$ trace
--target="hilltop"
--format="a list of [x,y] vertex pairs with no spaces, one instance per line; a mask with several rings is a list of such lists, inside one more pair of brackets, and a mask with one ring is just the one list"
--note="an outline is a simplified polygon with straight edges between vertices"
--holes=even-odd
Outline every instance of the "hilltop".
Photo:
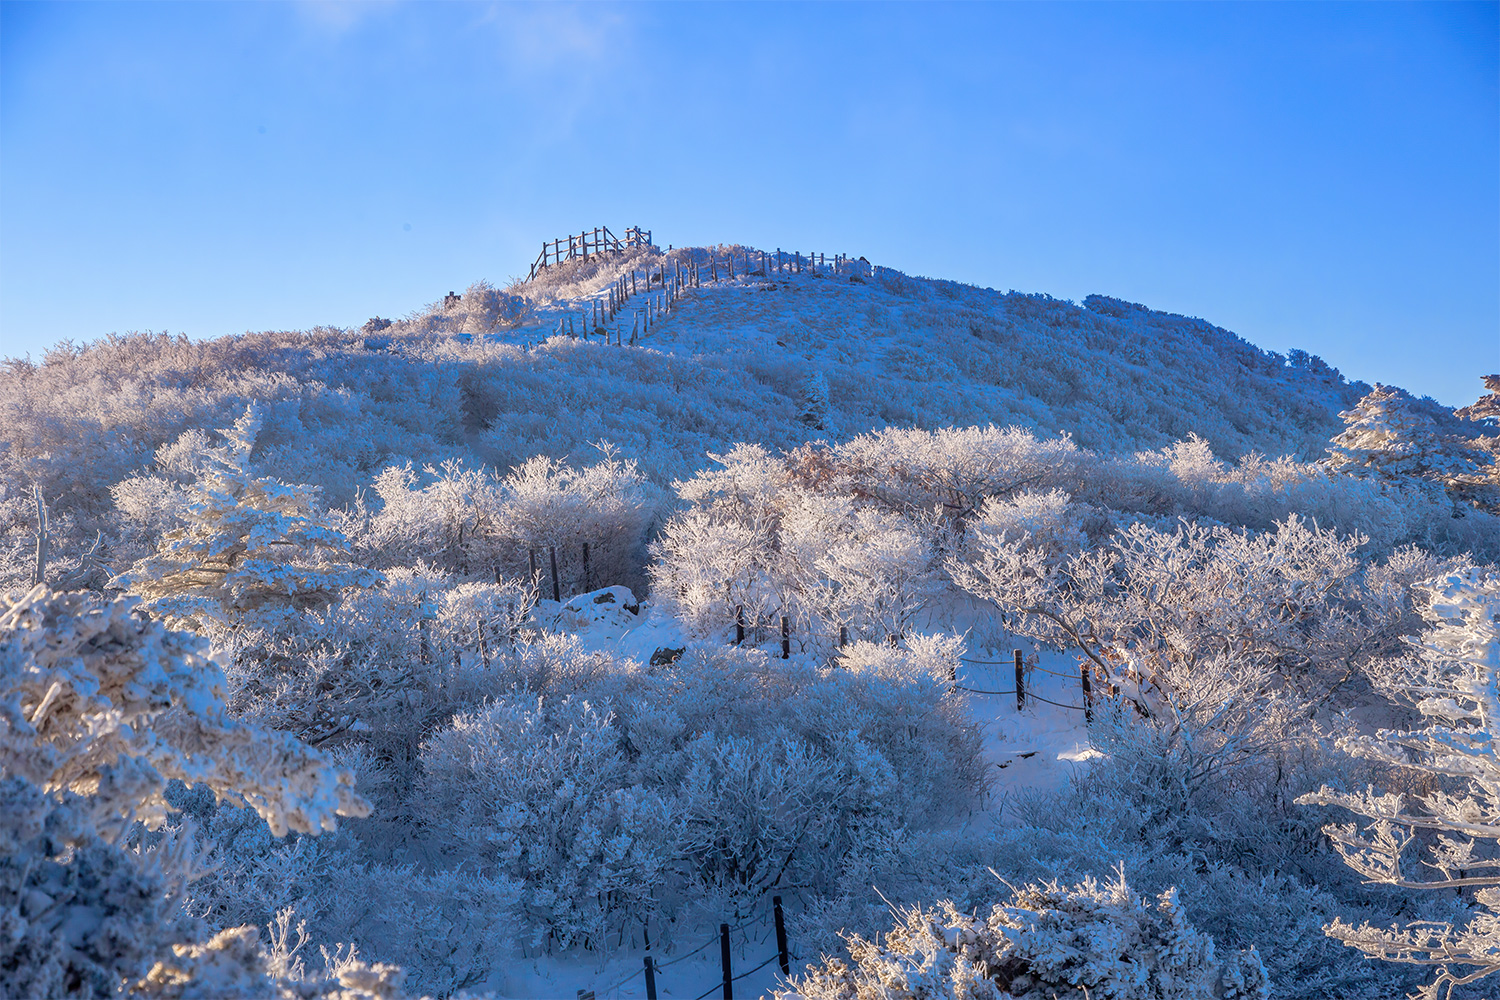
[[[554,266],[502,292],[483,282],[394,322],[372,320],[365,328],[253,333],[200,342],[159,334],[112,335],[86,346],[59,345],[39,364],[11,359],[0,374],[4,416],[0,460],[11,483],[38,480],[64,511],[96,515],[109,507],[109,485],[151,463],[157,450],[191,429],[229,425],[250,399],[264,403],[267,417],[257,456],[269,473],[322,487],[329,503],[347,503],[372,472],[391,462],[436,463],[452,457],[505,467],[537,454],[586,458],[603,439],[637,459],[646,475],[662,485],[702,467],[706,454],[746,439],[783,449],[817,438],[841,439],[887,426],[1018,425],[1045,435],[1068,433],[1082,446],[1107,453],[1161,448],[1196,433],[1227,459],[1253,452],[1315,459],[1341,424],[1337,415],[1369,389],[1300,351],[1283,358],[1209,323],[1102,296],[1072,302],[912,276],[854,261],[761,273],[726,275],[725,260],[760,262],[759,251],[725,246],[661,251],[653,247]],[[606,325],[627,346],[605,346],[602,336],[574,337],[613,283],[633,275],[638,291]],[[647,331],[642,311],[664,294],[645,274],[684,273],[696,262],[700,279]]]

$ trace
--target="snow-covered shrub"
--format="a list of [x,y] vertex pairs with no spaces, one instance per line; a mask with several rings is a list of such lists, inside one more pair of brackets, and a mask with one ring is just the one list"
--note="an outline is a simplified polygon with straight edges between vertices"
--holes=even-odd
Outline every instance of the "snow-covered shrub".
[[[1492,873],[1500,864],[1500,769],[1494,752],[1496,719],[1500,719],[1500,577],[1471,568],[1425,583],[1422,610],[1431,627],[1415,643],[1418,659],[1388,664],[1384,686],[1396,697],[1414,707],[1427,724],[1414,730],[1382,730],[1374,735],[1349,735],[1339,742],[1347,752],[1426,776],[1429,787],[1410,794],[1342,791],[1326,786],[1298,802],[1342,807],[1367,820],[1368,824],[1331,824],[1324,829],[1345,863],[1368,881],[1412,889],[1454,889],[1472,892],[1473,908],[1463,925],[1427,921],[1385,928],[1336,920],[1325,929],[1329,935],[1377,959],[1437,967],[1438,975],[1419,995],[1433,999],[1452,995],[1452,988],[1500,973],[1500,879]],[[1427,855],[1416,871],[1406,866],[1409,849]]]
[[397,966],[361,962],[353,948],[323,954],[324,969],[310,974],[296,953],[305,942],[305,938],[288,946],[286,926],[271,926],[271,953],[262,949],[257,927],[245,926],[221,931],[203,945],[174,944],[172,956],[156,963],[144,979],[132,985],[131,995],[168,1000],[392,1000],[402,1000],[407,995],[402,988],[406,974]]
[[992,425],[934,430],[890,428],[855,438],[832,451],[842,489],[867,495],[875,502],[900,512],[941,510],[948,518],[976,512],[987,498],[1006,498],[1021,490],[1075,489],[1082,454],[1067,435],[1039,439],[1033,432],[1017,426],[1001,428]]
[[1162,686],[1170,670],[1187,671],[1216,656],[1227,656],[1304,684],[1313,675],[1323,684],[1349,678],[1357,664],[1382,651],[1368,642],[1380,625],[1361,610],[1361,564],[1355,553],[1364,539],[1344,536],[1291,516],[1270,532],[1254,533],[1182,522],[1171,532],[1134,522],[1096,548],[1076,553],[1055,565],[1020,538],[976,524],[968,551],[949,561],[950,572],[961,586],[1001,608],[1019,634],[1077,647],[1097,668],[1101,680],[1116,687]]
[[1075,504],[1067,493],[1061,490],[1054,490],[1044,493],[1027,490],[1006,499],[994,498],[987,499],[979,511],[976,523],[979,531],[990,537],[1021,544],[1023,548],[1041,549],[1054,562],[1068,554],[1075,553],[1087,546],[1088,538],[1084,526],[1092,513],[1087,505]]
[[487,666],[496,650],[514,641],[529,618],[537,599],[534,585],[514,580],[494,583],[459,583],[444,590],[439,597],[436,616],[437,627],[452,655],[476,655]]
[[623,909],[635,920],[652,910],[652,899],[675,855],[679,821],[671,802],[655,791],[627,785],[625,755],[611,715],[574,696],[549,705],[546,700],[525,695],[497,700],[479,713],[458,716],[423,749],[428,806],[486,866],[494,866],[524,887],[520,906],[534,929],[530,945],[566,948],[581,942],[600,947]]
[[486,281],[480,280],[470,285],[463,294],[460,305],[465,314],[462,323],[461,332],[472,334],[489,333],[500,325],[512,326],[524,320],[532,310],[532,303],[523,296],[500,291]]
[[460,576],[530,577],[534,559],[538,575],[548,577],[553,549],[558,562],[559,588],[568,593],[631,580],[638,571],[643,539],[652,508],[651,493],[632,460],[621,459],[610,445],[602,444],[603,460],[578,469],[540,455],[523,463],[502,478],[453,460],[424,470],[433,482],[417,489],[418,477],[409,465],[387,468],[376,477],[374,488],[381,501],[362,538],[362,549],[384,565],[397,565],[424,561]]
[[700,636],[716,634],[736,621],[736,608],[757,633],[784,615],[795,621],[798,634],[822,653],[830,655],[844,626],[853,637],[883,638],[905,634],[914,627],[916,615],[944,586],[934,548],[936,532],[929,519],[919,519],[829,490],[831,469],[817,453],[805,450],[783,459],[756,445],[741,445],[725,455],[710,455],[723,469],[709,470],[675,486],[691,507],[670,519],[656,544],[653,580],[657,602]]
[[770,659],[758,650],[692,647],[672,665],[645,667],[582,649],[576,640],[553,635],[495,658],[489,675],[507,693],[459,716],[424,744],[419,812],[450,860],[498,872],[522,888],[519,916],[532,947],[565,948],[582,941],[603,949],[637,919],[674,916],[691,902],[717,898],[732,907],[779,886],[828,887],[843,863],[904,827],[930,825],[969,807],[984,780],[975,733],[947,682],[960,644],[955,637],[918,638],[910,651],[857,643],[840,667],[820,668]]
[[820,371],[813,371],[807,375],[802,384],[801,389],[803,403],[799,419],[811,429],[822,431],[830,429],[825,426],[828,422],[830,405],[829,396],[830,391],[827,377]]
[[510,545],[511,572],[518,577],[529,571],[529,552],[556,548],[564,591],[588,591],[603,585],[631,582],[641,558],[645,532],[651,512],[651,494],[633,459],[621,458],[613,446],[600,441],[601,460],[592,465],[575,468],[539,456],[516,467],[502,482],[505,502],[500,512],[498,530]]
[[859,509],[844,499],[808,496],[797,498],[782,520],[780,539],[783,579],[789,592],[783,598],[783,606],[793,608],[799,620],[827,647],[838,638],[840,626],[848,626],[851,635],[882,639],[903,635],[915,628],[917,614],[941,591],[943,585],[933,553],[932,532],[899,516],[871,508]]
[[1091,878],[1069,888],[1054,882],[1024,886],[984,916],[971,916],[945,901],[932,910],[915,906],[898,913],[899,922],[874,941],[855,936],[849,940],[850,962],[832,958],[774,993],[778,1000],[851,1000],[872,996],[952,998],[985,997],[1025,1000],[1268,1000],[1270,992],[1264,969],[1254,948],[1218,957],[1213,938],[1194,929],[1172,889],[1147,903],[1126,885],[1123,874],[1103,885]]
[[403,774],[415,765],[416,748],[429,731],[497,682],[488,673],[492,659],[518,639],[536,603],[534,588],[522,581],[506,580],[498,583],[463,581],[435,572],[419,563],[416,567],[391,569],[380,586],[350,590],[332,606],[275,619],[257,615],[235,633],[225,652],[232,655],[233,700],[237,710],[263,724],[292,732],[315,744],[343,742],[353,738],[373,743],[402,763]]
[[360,540],[362,550],[386,565],[409,565],[421,561],[461,575],[487,570],[500,560],[494,532],[501,502],[499,488],[487,471],[468,467],[457,460],[448,460],[437,467],[429,466],[423,471],[432,478],[432,483],[417,489],[418,476],[409,463],[385,468],[374,478],[373,489],[381,502],[380,509],[371,516]]

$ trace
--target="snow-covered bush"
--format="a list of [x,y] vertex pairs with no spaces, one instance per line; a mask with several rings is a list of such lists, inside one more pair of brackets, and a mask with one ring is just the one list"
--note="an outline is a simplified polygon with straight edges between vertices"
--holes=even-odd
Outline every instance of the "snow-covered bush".
[[1254,533],[1181,522],[1170,532],[1135,522],[1095,548],[1077,553],[1054,565],[1041,550],[1028,547],[1026,537],[976,524],[968,551],[950,560],[949,569],[958,584],[1001,608],[1019,634],[1076,647],[1093,664],[1105,684],[1141,693],[1148,685],[1164,690],[1172,671],[1191,673],[1199,663],[1224,655],[1252,667],[1249,678],[1268,668],[1304,687],[1313,676],[1321,686],[1346,680],[1360,663],[1385,650],[1371,647],[1370,638],[1384,635],[1360,605],[1362,567],[1355,553],[1364,539],[1343,536],[1291,516],[1270,532]]
[[296,952],[305,941],[294,942],[287,951],[286,928],[271,927],[271,954],[262,949],[257,927],[244,926],[221,931],[203,945],[174,944],[172,956],[156,963],[145,978],[133,985],[132,995],[167,1000],[387,1000],[401,1000],[407,995],[402,987],[405,975],[399,967],[380,963],[370,964],[361,961],[353,948],[324,954],[324,968],[309,974]]
[[519,638],[537,601],[534,588],[524,581],[465,582],[418,565],[390,570],[380,586],[350,590],[331,607],[278,618],[258,616],[239,629],[224,648],[232,663],[233,702],[239,712],[271,727],[288,730],[315,744],[346,741],[354,734],[410,761],[424,735],[491,683],[486,675],[490,662]]
[[360,540],[362,550],[387,565],[409,565],[421,561],[461,575],[487,570],[501,560],[495,537],[498,512],[501,502],[498,486],[489,473],[450,459],[438,467],[429,466],[423,471],[432,478],[432,483],[417,489],[418,476],[409,463],[385,468],[374,478],[373,489],[380,501],[380,508],[370,517]]
[[976,529],[988,537],[1019,544],[1026,549],[1041,549],[1054,562],[1087,546],[1089,540],[1084,527],[1092,512],[1087,505],[1075,504],[1067,493],[1061,490],[1054,490],[1044,493],[1027,490],[1004,499],[998,497],[987,499],[977,513]]
[[1471,505],[1492,513],[1500,512],[1500,468],[1480,440],[1480,428],[1456,416],[1453,411],[1430,400],[1418,400],[1401,389],[1378,385],[1353,408],[1340,414],[1346,428],[1329,445],[1327,462],[1330,467],[1348,475],[1406,482],[1451,496],[1456,517],[1463,516],[1465,506]]
[[531,948],[565,948],[581,942],[603,949],[635,921],[676,916],[690,903],[716,899],[731,907],[781,886],[827,887],[836,880],[842,863],[904,827],[928,825],[970,807],[984,780],[975,733],[947,682],[960,645],[956,637],[917,638],[911,651],[858,643],[839,667],[820,668],[774,660],[757,650],[692,647],[671,666],[646,667],[583,650],[576,640],[553,636],[494,659],[491,678],[511,691],[455,718],[424,744],[418,812],[451,863],[471,863],[499,873],[521,887],[520,919]]
[[634,581],[641,557],[643,538],[652,510],[652,494],[632,460],[621,459],[610,445],[602,444],[603,460],[578,469],[539,455],[523,463],[502,478],[453,460],[424,470],[433,482],[417,489],[418,476],[409,465],[389,467],[376,477],[374,488],[381,501],[361,539],[361,549],[383,565],[407,565],[422,560],[458,576],[529,577],[534,565],[539,576],[549,575],[553,549],[558,562],[559,588],[569,594],[601,585]]
[[1007,498],[1018,492],[1075,489],[1083,455],[1068,435],[1041,439],[1030,430],[1015,426],[1000,428],[992,425],[934,430],[890,428],[859,437],[835,448],[832,457],[838,468],[838,480],[844,490],[868,496],[876,503],[896,511],[929,513],[937,509],[948,519],[973,514],[990,498]]
[[[1412,889],[1453,889],[1472,893],[1473,909],[1464,924],[1426,921],[1387,928],[1335,920],[1326,933],[1376,959],[1437,967],[1437,978],[1419,994],[1430,999],[1452,995],[1453,988],[1500,973],[1500,878],[1493,873],[1500,864],[1500,774],[1494,748],[1500,709],[1500,578],[1472,567],[1425,583],[1422,611],[1432,627],[1417,641],[1418,659],[1389,664],[1382,679],[1388,692],[1414,707],[1427,725],[1413,730],[1382,730],[1374,735],[1349,735],[1339,742],[1347,752],[1425,776],[1427,787],[1409,794],[1341,791],[1327,786],[1298,800],[1302,803],[1339,806],[1371,822],[1328,825],[1325,831],[1345,863],[1368,881]],[[1408,850],[1427,855],[1415,872],[1405,864]]]
[[792,619],[801,638],[830,655],[844,627],[852,637],[884,638],[903,635],[914,628],[916,615],[942,588],[933,524],[828,490],[814,466],[819,456],[807,451],[780,459],[759,446],[743,445],[724,455],[710,455],[721,467],[676,484],[681,497],[693,506],[670,519],[656,544],[653,578],[657,602],[700,636],[714,635],[736,622],[736,608],[757,634],[784,615]]
[[1123,874],[1103,885],[1091,878],[1068,888],[1056,882],[1026,885],[982,917],[969,914],[944,901],[934,911],[916,906],[898,913],[899,922],[874,941],[855,936],[849,940],[850,962],[832,958],[774,993],[778,1000],[852,1000],[873,996],[1042,1000],[1268,1000],[1271,990],[1254,948],[1218,957],[1213,939],[1191,926],[1174,890],[1166,890],[1153,902],[1144,901],[1126,885]]
[[424,774],[432,816],[451,826],[473,855],[524,885],[521,907],[533,930],[530,946],[567,948],[582,942],[599,949],[625,911],[638,920],[654,908],[652,900],[676,854],[680,822],[672,803],[655,790],[632,787],[626,779],[627,760],[612,715],[575,696],[551,704],[528,695],[496,701],[478,713],[458,716],[424,748]]

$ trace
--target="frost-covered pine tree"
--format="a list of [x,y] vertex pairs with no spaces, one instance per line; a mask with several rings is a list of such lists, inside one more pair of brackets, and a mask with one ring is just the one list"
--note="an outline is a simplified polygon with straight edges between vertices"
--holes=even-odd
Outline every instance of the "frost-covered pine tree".
[[1462,516],[1462,505],[1474,504],[1490,510],[1500,498],[1500,470],[1496,469],[1492,456],[1478,445],[1476,429],[1431,400],[1417,400],[1402,389],[1378,385],[1352,409],[1341,413],[1346,428],[1329,443],[1327,465],[1335,470],[1352,476],[1414,482],[1431,490],[1444,489],[1455,503],[1455,516]]
[[202,632],[237,619],[243,613],[272,603],[301,608],[326,604],[346,586],[371,586],[380,579],[376,572],[338,560],[347,554],[347,541],[331,520],[317,510],[317,488],[254,476],[247,467],[262,420],[259,407],[252,403],[232,427],[221,431],[226,443],[208,450],[196,481],[187,487],[186,525],[165,533],[155,554],[138,562],[120,581],[131,593],[144,597],[146,608],[175,624]]
[[367,816],[370,807],[354,792],[352,775],[288,734],[264,731],[229,716],[225,703],[226,675],[206,654],[204,640],[136,614],[137,599],[106,602],[84,593],[56,594],[39,585],[0,611],[0,996],[111,996],[145,976],[136,988],[161,996],[281,996],[264,974],[218,983],[211,958],[188,969],[185,940],[202,931],[179,908],[185,885],[206,869],[189,829],[180,829],[138,851],[126,847],[139,825],[158,829],[168,820],[167,785],[173,779],[205,788],[224,801],[254,808],[278,837],[294,830],[311,835],[334,827],[336,816]]
[[[1325,932],[1375,959],[1438,967],[1438,978],[1418,996],[1432,999],[1451,994],[1452,988],[1500,972],[1500,763],[1495,751],[1500,732],[1500,577],[1471,568],[1419,586],[1427,601],[1423,613],[1434,627],[1417,642],[1418,660],[1392,664],[1382,679],[1390,692],[1413,705],[1429,722],[1424,728],[1346,738],[1340,745],[1351,754],[1414,771],[1428,779],[1434,790],[1423,794],[1345,793],[1326,787],[1299,799],[1301,803],[1340,806],[1370,821],[1366,825],[1332,824],[1323,828],[1346,863],[1368,881],[1407,888],[1472,890],[1476,906],[1471,920],[1461,927],[1423,922],[1385,928],[1334,921]],[[1409,848],[1427,854],[1414,872],[1405,862]],[[1466,782],[1467,792],[1453,787]]]
[[1500,432],[1500,373],[1482,376],[1487,392],[1474,403],[1457,411],[1458,416],[1465,419],[1486,424],[1493,431]]

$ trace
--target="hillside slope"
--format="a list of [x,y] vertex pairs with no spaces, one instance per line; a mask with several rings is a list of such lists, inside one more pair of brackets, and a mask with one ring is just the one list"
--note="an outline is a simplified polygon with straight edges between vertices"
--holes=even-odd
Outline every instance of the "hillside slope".
[[[1105,452],[1158,448],[1196,432],[1224,458],[1257,451],[1315,457],[1341,425],[1337,415],[1366,391],[1315,359],[1297,355],[1295,365],[1210,324],[1095,295],[1082,304],[908,276],[855,261],[832,268],[744,275],[743,261],[762,259],[742,246],[634,252],[551,267],[536,281],[501,293],[483,284],[387,326],[238,335],[202,342],[158,334],[114,335],[84,347],[62,344],[38,364],[13,359],[0,368],[0,519],[16,547],[34,530],[29,486],[39,482],[65,533],[70,525],[92,537],[112,511],[111,485],[154,464],[159,450],[188,432],[229,425],[251,399],[263,403],[266,419],[255,457],[268,474],[322,487],[329,504],[348,504],[377,470],[393,462],[436,463],[452,458],[507,467],[536,454],[589,460],[594,442],[609,440],[661,484],[703,467],[706,453],[746,439],[782,449],[819,437],[842,438],[890,425],[1018,424],[1044,433],[1069,432],[1081,445]],[[607,325],[626,346],[563,335],[571,316],[575,333],[612,283],[633,275],[638,289]],[[684,288],[675,309],[647,329],[643,310],[666,296],[646,275],[678,272],[700,263],[699,286]],[[730,256],[742,262],[732,281],[722,268]],[[720,260],[719,282],[710,281],[710,255]]]

